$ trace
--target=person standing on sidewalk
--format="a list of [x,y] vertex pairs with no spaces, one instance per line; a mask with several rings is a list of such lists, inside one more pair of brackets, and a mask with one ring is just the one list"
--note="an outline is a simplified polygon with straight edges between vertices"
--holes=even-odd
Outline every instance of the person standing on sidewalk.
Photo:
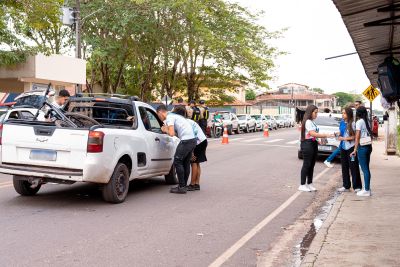
[[371,196],[370,182],[371,178],[370,166],[370,159],[372,151],[372,133],[368,118],[368,112],[366,108],[361,106],[357,109],[356,114],[357,121],[356,124],[356,131],[355,146],[354,151],[350,156],[358,156],[359,164],[363,173],[364,179],[364,189],[358,192],[357,191],[357,196]]
[[[333,166],[331,162],[340,154],[342,145],[343,142],[340,142],[340,144],[338,148],[333,152],[332,153],[324,162],[324,163],[327,167],[332,168]],[[343,136],[346,129],[346,124],[344,120],[342,119],[340,122],[339,130],[340,132],[340,136]]]
[[[189,119],[187,119],[191,124],[195,134],[197,140],[197,144],[193,152],[191,160],[191,166],[192,170],[191,181],[190,185],[187,187],[187,191],[191,191],[200,190],[200,178],[201,172],[200,163],[207,162],[206,151],[208,144],[207,137],[203,132],[200,126],[195,122]],[[173,112],[184,117],[185,117],[186,113],[184,108],[180,107],[175,107]]]
[[312,184],[313,180],[314,169],[318,153],[318,143],[317,138],[325,138],[334,137],[334,134],[325,134],[319,133],[319,129],[314,121],[318,115],[318,109],[315,105],[311,105],[307,107],[305,112],[301,128],[301,151],[303,155],[303,165],[301,171],[301,184],[297,190],[308,192],[317,190]]
[[[351,157],[350,154],[354,151],[355,139],[356,124],[354,121],[354,117],[352,108],[346,107],[342,112],[343,119],[346,123],[346,127],[344,133],[339,136],[338,139],[341,143],[340,142],[341,152],[340,150],[341,156],[342,174],[343,182],[343,186],[338,191],[342,192],[349,191],[352,183],[355,193],[361,190],[362,186],[358,160],[356,156]],[[352,178],[352,182],[350,180],[350,171]]]
[[172,188],[169,192],[179,194],[186,194],[187,190],[187,183],[190,173],[190,162],[194,148],[195,148],[197,143],[193,129],[191,124],[182,116],[172,113],[168,113],[167,107],[164,105],[160,105],[157,109],[157,114],[160,120],[165,121],[166,125],[162,127],[162,131],[172,137],[176,136],[181,140],[177,147],[174,158],[174,164],[178,178],[179,186]]

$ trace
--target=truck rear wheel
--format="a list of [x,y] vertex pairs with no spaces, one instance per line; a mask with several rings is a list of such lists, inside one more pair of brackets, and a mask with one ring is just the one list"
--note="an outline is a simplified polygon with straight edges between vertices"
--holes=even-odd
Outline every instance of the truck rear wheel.
[[123,163],[118,163],[111,177],[109,183],[103,186],[102,193],[103,199],[107,202],[116,204],[124,202],[126,198],[127,194],[129,190],[129,170],[127,166]]
[[22,179],[24,177],[18,176],[13,176],[13,184],[15,191],[19,194],[23,196],[32,196],[34,195],[40,190],[41,186],[40,184],[32,188],[32,184],[27,181],[28,180]]
[[165,174],[165,180],[166,184],[171,185],[176,185],[178,182],[175,169],[174,165],[172,165],[170,171],[166,176]]

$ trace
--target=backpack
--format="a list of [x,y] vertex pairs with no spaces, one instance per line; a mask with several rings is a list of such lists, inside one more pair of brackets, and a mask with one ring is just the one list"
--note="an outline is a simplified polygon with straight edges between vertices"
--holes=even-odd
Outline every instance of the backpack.
[[383,97],[389,101],[387,102],[393,102],[400,99],[400,62],[393,57],[387,57],[382,64],[378,65],[378,84],[381,91]]
[[199,121],[201,113],[200,109],[198,107],[194,107],[192,108],[193,110],[192,120],[196,122]]

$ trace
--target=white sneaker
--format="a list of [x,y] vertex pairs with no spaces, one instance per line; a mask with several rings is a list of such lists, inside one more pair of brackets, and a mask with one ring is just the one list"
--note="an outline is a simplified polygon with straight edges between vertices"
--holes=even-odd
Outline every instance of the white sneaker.
[[362,190],[358,188],[356,189],[354,189],[355,194],[356,193]]
[[298,189],[300,191],[307,192],[311,192],[311,191],[308,186],[304,185],[300,185]]
[[357,191],[357,196],[366,197],[372,196],[371,195],[371,191],[367,191],[363,189],[364,190],[362,190],[358,192]]
[[325,159],[324,163],[328,168],[332,168],[335,166],[329,162],[326,160]]
[[308,184],[307,186],[310,190],[311,191],[317,191],[317,189],[312,185],[314,184]]
[[344,188],[346,187],[342,187],[337,190],[339,192],[348,192],[351,190]]

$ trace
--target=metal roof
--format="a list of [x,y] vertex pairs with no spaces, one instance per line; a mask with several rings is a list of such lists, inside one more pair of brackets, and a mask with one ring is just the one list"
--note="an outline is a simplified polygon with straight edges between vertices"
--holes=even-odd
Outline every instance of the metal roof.
[[[333,1],[340,13],[353,41],[364,68],[367,76],[373,85],[377,88],[377,68],[391,52],[395,53],[400,51],[400,41],[399,26],[393,24],[397,21],[395,16],[399,16],[400,12],[400,0],[333,0]],[[377,26],[371,25],[371,22],[377,22],[372,24],[390,24]],[[388,18],[392,18],[387,21],[380,21]]]

